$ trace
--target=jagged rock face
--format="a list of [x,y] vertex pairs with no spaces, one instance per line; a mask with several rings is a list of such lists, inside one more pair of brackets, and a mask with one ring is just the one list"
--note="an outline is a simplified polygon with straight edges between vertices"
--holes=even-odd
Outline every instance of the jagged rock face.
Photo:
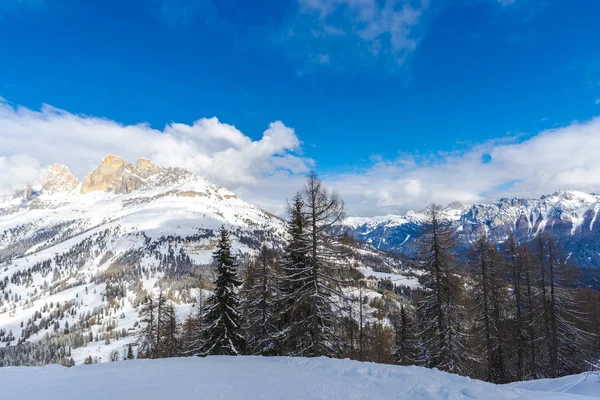
[[54,164],[48,168],[43,177],[43,190],[50,193],[69,191],[76,189],[80,182],[71,172],[67,166],[59,164]]
[[[543,196],[539,199],[505,198],[492,203],[463,206],[453,203],[440,211],[441,217],[452,223],[456,231],[460,246],[463,251],[480,235],[484,233],[493,241],[497,243],[502,242],[513,232],[518,240],[524,242],[532,239],[542,232],[549,231],[556,237],[571,260],[582,266],[600,267],[600,196],[574,191],[558,191],[550,195]],[[390,216],[367,219],[363,218],[349,218],[343,229],[347,230],[356,237],[372,244],[379,249],[414,256],[417,250],[415,238],[419,237],[425,214],[409,212],[406,216]]]
[[81,193],[84,194],[96,191],[114,192],[120,194],[127,193],[140,188],[143,184],[143,180],[134,173],[134,167],[122,159],[116,156],[108,155],[102,161],[100,165],[87,175],[82,184]]
[[147,178],[152,175],[160,173],[163,169],[159,167],[154,164],[149,160],[145,158],[140,158],[136,163],[135,171],[137,175],[143,178]]
[[96,191],[114,192],[118,194],[129,193],[133,191],[174,185],[194,178],[194,174],[186,170],[179,168],[164,168],[157,166],[147,159],[143,158],[137,161],[135,167],[119,157],[108,155],[102,161],[100,165],[87,175],[82,184],[81,193],[84,194]]

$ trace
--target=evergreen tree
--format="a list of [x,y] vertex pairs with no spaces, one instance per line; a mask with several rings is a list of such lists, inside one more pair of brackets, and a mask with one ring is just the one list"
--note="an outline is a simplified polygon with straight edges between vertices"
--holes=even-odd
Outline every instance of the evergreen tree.
[[418,309],[427,367],[434,367],[449,372],[464,374],[465,370],[465,360],[468,356],[468,352],[464,345],[466,335],[460,322],[465,321],[463,308],[460,303],[462,287],[453,252],[455,248],[453,232],[449,224],[441,220],[436,206],[432,205],[428,208],[426,221],[419,242],[420,258],[423,274],[421,279],[424,295]]
[[249,354],[264,355],[277,355],[277,340],[280,329],[279,324],[279,303],[281,295],[279,286],[278,255],[276,251],[263,245],[256,259],[250,261],[246,267],[243,289],[244,297],[244,309],[245,331]]
[[129,344],[127,349],[127,353],[125,358],[128,360],[134,359],[134,355],[133,351],[132,346],[133,345]]
[[418,365],[422,360],[413,318],[410,314],[406,307],[402,305],[398,313],[392,316],[392,321],[395,333],[395,344],[393,349],[394,363],[400,365]]
[[304,348],[309,339],[307,329],[298,321],[306,321],[309,317],[311,309],[310,302],[297,303],[296,298],[310,277],[310,270],[307,266],[307,250],[302,238],[305,230],[306,222],[303,213],[303,202],[301,194],[297,193],[288,207],[289,220],[285,223],[288,239],[284,249],[281,265],[282,278],[281,283],[282,297],[280,303],[280,322],[283,328],[282,337],[285,352],[291,355],[298,354],[300,349]]
[[236,292],[241,283],[237,275],[235,258],[231,253],[229,234],[225,228],[221,227],[219,240],[213,258],[216,265],[217,277],[214,283],[214,292],[208,299],[207,309],[203,318],[206,324],[201,334],[205,340],[201,355],[238,355],[244,352],[244,339],[241,333],[241,317],[239,309],[240,301]]

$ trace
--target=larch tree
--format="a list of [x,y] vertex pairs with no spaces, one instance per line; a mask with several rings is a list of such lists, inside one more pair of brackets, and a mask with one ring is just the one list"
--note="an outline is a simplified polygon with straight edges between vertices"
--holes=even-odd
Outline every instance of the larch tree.
[[528,245],[520,245],[518,249],[518,258],[519,268],[523,275],[523,281],[524,289],[522,293],[524,309],[526,316],[525,324],[527,332],[527,345],[529,360],[526,370],[525,377],[536,378],[541,377],[541,361],[539,341],[542,333],[539,324],[541,308],[539,298],[540,297],[537,272],[534,266],[533,256]]
[[342,353],[344,346],[339,336],[337,329],[342,320],[342,309],[345,297],[340,288],[345,282],[340,272],[347,249],[341,244],[342,236],[334,233],[334,229],[344,218],[344,204],[336,193],[330,193],[315,173],[311,172],[307,179],[304,189],[297,195],[292,205],[289,225],[290,239],[282,265],[284,273],[284,287],[287,291],[286,296],[286,326],[284,333],[290,354],[305,356],[336,356]]
[[182,354],[186,356],[196,356],[201,355],[204,345],[203,330],[204,326],[203,322],[206,308],[206,297],[201,289],[193,306],[194,308],[194,312],[190,313],[183,323],[181,328],[182,334],[181,340]]
[[514,342],[516,347],[516,380],[523,380],[525,376],[525,348],[527,337],[526,326],[523,313],[524,307],[522,292],[523,290],[523,264],[519,257],[519,247],[514,234],[511,234],[503,244],[502,249],[505,260],[505,264],[508,270],[508,279],[512,287],[514,324],[512,329]]
[[454,234],[450,225],[441,219],[438,209],[434,204],[427,209],[427,218],[419,240],[419,258],[421,262],[422,275],[421,280],[424,296],[418,308],[420,326],[427,366],[448,372],[464,374],[465,370],[465,362],[468,352],[464,345],[466,334],[461,324],[463,320],[464,310],[460,303],[462,288],[461,278],[456,267],[456,261],[453,252],[455,248]]
[[180,326],[178,322],[175,308],[172,302],[167,302],[162,308],[162,312],[159,316],[161,323],[161,329],[158,335],[161,337],[160,346],[158,351],[161,358],[176,357],[181,355]]
[[565,280],[567,265],[555,239],[551,233],[545,232],[538,241],[541,248],[539,263],[547,279],[545,284],[546,288],[544,300],[545,317],[548,318],[544,326],[547,333],[545,339],[548,349],[548,376],[557,377],[565,374],[574,373],[584,363],[587,356],[583,350],[582,343],[589,339],[589,333],[577,328],[577,322],[586,317],[584,313],[580,312],[581,306],[574,301],[572,291],[567,285]]
[[152,296],[148,296],[145,303],[143,304],[141,312],[142,316],[141,322],[144,324],[140,334],[140,348],[138,354],[138,358],[153,358],[153,354],[156,352],[157,342],[157,332],[156,309],[156,302]]
[[475,305],[476,312],[475,327],[482,335],[484,339],[484,358],[486,362],[486,379],[491,382],[498,383],[505,383],[508,379],[507,368],[505,362],[505,343],[502,332],[505,297],[507,290],[505,283],[501,278],[501,270],[503,261],[494,245],[489,242],[485,235],[481,235],[473,244],[469,252],[469,269],[473,282],[471,292]]

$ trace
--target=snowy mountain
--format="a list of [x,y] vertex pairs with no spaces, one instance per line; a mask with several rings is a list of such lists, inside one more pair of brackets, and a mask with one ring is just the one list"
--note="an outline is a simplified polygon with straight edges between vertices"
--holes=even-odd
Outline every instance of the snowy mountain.
[[3,395],[11,399],[89,399],[132,399],[161,400],[166,398],[189,399],[242,399],[246,400],[273,399],[304,400],[315,399],[342,400],[391,399],[412,399],[435,400],[441,399],[520,400],[577,400],[600,398],[600,382],[586,374],[505,385],[496,385],[431,369],[376,364],[324,358],[246,357],[213,356],[205,358],[185,358],[150,360],[134,360],[69,368],[54,366],[31,368],[10,368],[0,371]]
[[[572,259],[582,266],[600,267],[600,219],[598,215],[600,208],[600,195],[571,191],[558,191],[550,195],[543,196],[539,199],[513,198],[504,198],[492,203],[485,204],[463,205],[459,203],[452,203],[441,210],[442,217],[453,224],[463,244],[468,244],[485,231],[496,243],[505,240],[512,231],[520,241],[527,241],[544,231],[550,231],[556,236]],[[425,217],[424,212],[411,212],[401,216],[392,215],[372,218],[348,218],[344,224],[346,229],[359,239],[367,241],[378,249],[410,255],[415,253],[414,240],[418,236]]]
[[[240,199],[233,193],[183,169],[158,167],[145,159],[138,160],[135,166],[116,156],[109,155],[80,182],[65,165],[53,165],[47,171],[39,184],[0,199],[0,344],[14,345],[20,342],[34,342],[64,333],[81,335],[72,340],[81,346],[72,349],[75,361],[80,364],[89,354],[105,362],[111,349],[108,342],[120,346],[124,337],[131,343],[139,326],[140,302],[147,293],[165,292],[177,305],[180,317],[185,317],[200,290],[210,289],[213,272],[210,264],[219,226],[224,225],[230,231],[234,251],[239,261],[256,254],[263,242],[280,249],[285,239],[285,228],[283,220]],[[397,285],[418,286],[416,278],[397,273],[402,261],[365,245],[355,250],[355,264],[368,277],[375,279],[392,278]]]

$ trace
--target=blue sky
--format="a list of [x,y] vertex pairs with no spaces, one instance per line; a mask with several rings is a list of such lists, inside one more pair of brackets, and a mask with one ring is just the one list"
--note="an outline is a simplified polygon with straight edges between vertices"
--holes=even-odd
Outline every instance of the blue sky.
[[[271,122],[280,120],[299,140],[275,151],[272,156],[293,155],[295,167],[275,166],[269,158],[254,176],[257,181],[282,174],[301,175],[304,169],[314,166],[343,194],[347,188],[351,211],[358,214],[401,212],[438,197],[440,183],[409,175],[441,163],[443,169],[456,159],[478,158],[485,167],[493,167],[497,160],[489,156],[500,146],[527,143],[549,129],[571,129],[575,120],[585,129],[600,112],[600,2],[593,0],[570,1],[496,0],[272,0],[251,2],[235,0],[142,0],[92,2],[79,0],[3,0],[0,5],[0,95],[15,113],[19,106],[34,112],[45,103],[76,116],[98,117],[127,126],[142,123],[164,132],[166,124],[179,123],[189,125],[202,118],[216,117],[224,124],[232,125],[251,141],[260,141]],[[537,196],[557,185],[587,190],[596,188],[596,182],[583,186],[557,180],[558,170],[545,187],[526,187],[522,176],[503,176],[487,185],[458,193],[446,189],[440,200],[479,201],[517,189],[516,194]],[[380,194],[359,199],[342,183],[375,175],[390,180],[380,186],[398,184],[409,187],[405,192]],[[263,185],[227,182],[252,200],[276,206],[260,198]],[[61,162],[61,152],[54,155],[24,154],[38,160],[41,167],[50,162]],[[17,147],[0,150],[0,157],[14,157],[26,152]],[[419,181],[419,195],[412,200],[394,199],[411,196],[411,182]]]

